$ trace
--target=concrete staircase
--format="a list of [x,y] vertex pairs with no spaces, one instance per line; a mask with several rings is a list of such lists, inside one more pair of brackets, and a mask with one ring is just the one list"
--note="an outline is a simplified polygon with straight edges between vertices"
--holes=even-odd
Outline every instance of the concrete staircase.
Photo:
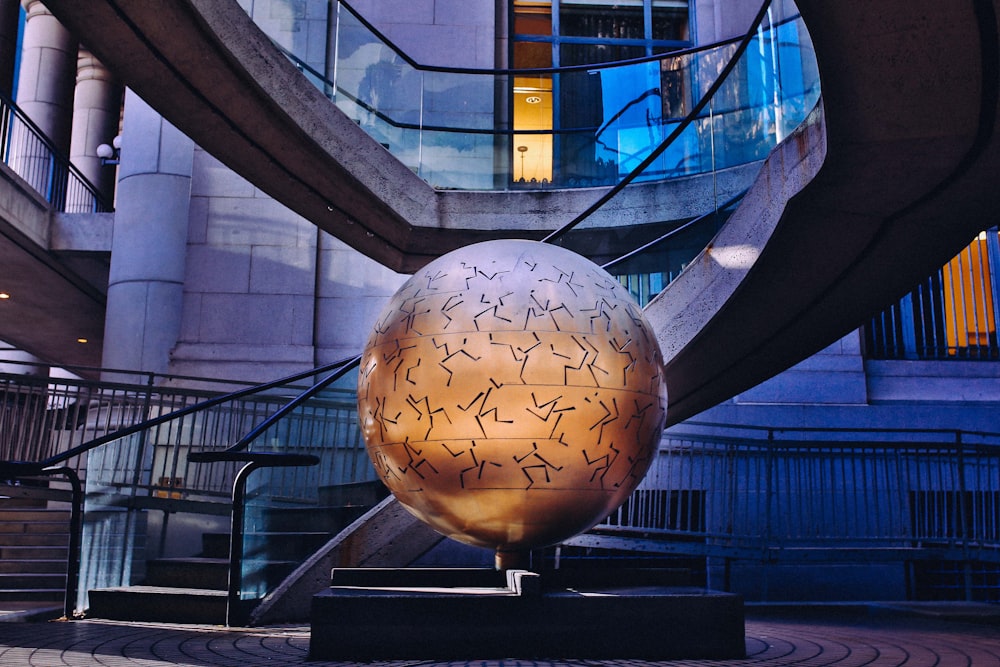
[[0,611],[6,620],[40,616],[57,617],[62,614],[64,604],[69,537],[70,509],[49,508],[46,502],[12,497],[0,498]]
[[[227,620],[227,600],[230,536],[226,533],[203,533],[200,554],[192,557],[151,559],[146,562],[145,579],[138,585],[93,589],[89,591],[88,617],[122,620],[206,624],[225,624]],[[261,595],[278,584],[306,558],[385,495],[381,485],[364,485],[350,490],[334,489],[321,494],[319,506],[254,509],[248,507],[248,534],[244,536],[244,560],[253,565],[253,572],[245,575],[241,587],[243,591],[259,590]],[[241,619],[249,613],[258,600],[247,600],[228,620]]]
[[211,534],[202,535],[202,549],[198,556],[187,558],[167,558],[150,560],[146,564],[146,578],[140,585],[101,588],[89,590],[87,616],[119,620],[136,620],[206,624],[224,624],[226,619],[226,594],[228,578],[229,534]]

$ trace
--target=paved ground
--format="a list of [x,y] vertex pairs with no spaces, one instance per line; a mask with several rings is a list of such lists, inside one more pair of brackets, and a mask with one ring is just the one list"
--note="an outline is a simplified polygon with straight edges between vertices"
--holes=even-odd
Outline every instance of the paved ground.
[[[889,609],[882,607],[814,607],[798,609],[748,609],[746,627],[747,658],[741,660],[652,662],[625,659],[606,661],[572,660],[469,660],[445,662],[415,660],[372,663],[387,667],[433,666],[478,667],[568,667],[606,665],[614,667],[651,667],[657,665],[681,665],[687,667],[771,666],[830,667],[893,666],[922,667],[1000,667],[1000,607],[927,606],[917,609]],[[307,662],[309,630],[305,625],[244,629],[88,620],[20,623],[0,623],[0,665],[14,667],[143,666],[227,667],[348,665],[352,662]]]

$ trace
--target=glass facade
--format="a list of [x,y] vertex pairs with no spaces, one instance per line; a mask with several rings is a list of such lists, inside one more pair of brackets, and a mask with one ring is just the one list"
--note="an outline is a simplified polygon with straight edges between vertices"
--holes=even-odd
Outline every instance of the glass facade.
[[[608,129],[608,119],[614,119],[616,125],[637,120],[646,128],[641,137],[625,137],[625,158],[639,147],[661,139],[655,127],[666,117],[682,113],[684,96],[681,72],[673,62],[666,68],[660,62],[628,71],[629,81],[620,80],[609,71],[580,71],[563,74],[556,82],[550,74],[515,77],[513,92],[513,123],[516,134],[513,141],[514,183],[588,182],[596,185],[613,182],[624,166],[620,154],[594,155],[592,136]],[[585,0],[538,2],[514,0],[511,62],[514,69],[580,66],[639,58],[690,46],[688,28],[688,4],[686,0],[630,0],[613,4]],[[615,89],[630,90],[630,99],[623,105]],[[615,151],[622,152],[622,148],[615,137]],[[635,96],[636,84],[643,93]]]

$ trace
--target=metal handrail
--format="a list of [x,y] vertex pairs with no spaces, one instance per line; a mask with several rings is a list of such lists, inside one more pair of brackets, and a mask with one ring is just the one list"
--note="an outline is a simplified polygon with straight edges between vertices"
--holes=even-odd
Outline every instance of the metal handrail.
[[[832,427],[825,426],[811,427],[724,424],[694,420],[683,421],[683,427],[699,427],[715,430],[732,430],[759,433],[765,439],[776,443],[784,440],[779,436],[796,433],[812,435],[819,434],[843,434],[862,435],[884,434],[890,436],[936,436],[934,442],[940,442],[940,437],[956,438],[955,442],[963,442],[969,445],[967,436],[996,440],[992,443],[1000,447],[1000,431],[992,431],[945,428],[889,427],[870,428]],[[667,431],[668,435],[684,438],[714,440],[738,439],[738,436],[722,436],[711,434],[689,432],[685,433],[677,428]],[[921,441],[911,437],[908,441],[897,438],[878,440],[880,444],[910,444]],[[830,440],[794,439],[796,443],[808,444],[812,442],[830,442]],[[860,442],[857,440],[837,440],[838,443]],[[872,443],[872,438],[865,438],[862,442]]]
[[672,229],[666,233],[621,256],[602,265],[602,269],[608,270],[659,245],[677,235],[727,209],[743,199],[748,190],[743,190],[716,207],[711,211],[696,217]]
[[[700,525],[690,517],[675,525],[658,526],[624,520],[603,524],[594,532],[579,539],[593,545],[609,545],[674,553],[771,562],[783,559],[869,558],[887,560],[964,557],[992,561],[1000,559],[1000,540],[994,540],[994,527],[983,532],[982,523],[968,523],[961,511],[967,493],[986,489],[989,494],[1000,493],[995,483],[985,481],[1000,462],[1000,432],[941,428],[871,428],[726,425],[691,420],[666,432],[668,442],[661,451],[661,457],[673,457],[687,474],[693,466],[696,473],[674,485],[657,486],[654,479],[639,492],[693,494],[697,486],[722,495],[701,502],[726,505],[739,502],[718,500],[729,491],[704,485],[710,478],[699,477],[698,466],[719,474],[725,461],[741,461],[759,471],[761,495],[783,504],[738,508],[741,520],[759,511],[756,521],[764,521],[765,509],[772,510],[771,519],[781,519],[771,541],[762,540],[763,533],[728,531],[718,525]],[[784,488],[775,496],[773,486],[763,489],[765,459],[768,470],[774,471],[804,461],[833,466],[840,460],[872,470],[881,465],[880,474],[899,475],[898,471],[886,469],[901,461],[919,471],[918,481],[950,474],[948,487],[915,484],[891,490],[892,507],[870,519],[874,532],[865,532],[865,521],[852,528],[832,524],[825,533],[800,534],[800,509],[784,506],[795,490]],[[247,451],[254,439],[249,434],[223,452],[205,452],[218,460],[247,463],[237,475],[244,480],[265,465],[312,465],[311,455],[288,451]],[[945,527],[912,529],[897,506],[918,502],[925,503],[924,516],[936,511]],[[0,475],[48,474],[40,463],[8,462],[0,467]],[[850,483],[858,497],[846,497],[846,508],[856,511],[869,497],[860,471]],[[291,410],[288,403],[300,403],[334,380],[330,376],[301,391],[279,410],[287,417]],[[230,520],[238,523],[233,535],[240,535],[245,496],[236,495]],[[324,367],[333,375],[346,371],[352,360]],[[231,604],[229,622],[239,622],[242,606]],[[953,471],[960,455],[968,478]],[[256,438],[266,433],[268,426],[262,423],[252,430]],[[643,500],[638,494],[631,502],[633,511],[640,511]],[[737,490],[746,483],[732,480],[725,483]],[[237,494],[246,492],[245,485],[232,485]],[[691,513],[694,500],[688,498],[685,510]],[[273,427],[279,417],[272,414],[268,423]],[[233,547],[242,548],[242,540],[233,539]],[[781,481],[781,475],[774,475],[771,484]],[[842,530],[852,531],[846,539]],[[911,491],[923,496],[906,496]]]
[[[107,443],[151,428],[177,418],[214,407],[223,403],[292,383],[317,374],[334,370],[352,361],[352,358],[331,363],[318,368],[293,374],[277,380],[251,386],[205,400],[123,428],[118,429],[63,452],[32,463],[47,466],[57,465]],[[0,461],[0,463],[25,463],[22,461]]]
[[[0,141],[0,159],[42,195],[57,210],[63,212],[67,211],[67,198],[75,183],[83,192],[89,203],[83,202],[80,207],[92,212],[109,212],[114,210],[113,206],[67,157],[59,151],[51,140],[15,103],[8,95],[0,91],[0,113],[3,117],[3,135]],[[43,148],[50,163],[43,190],[39,188],[39,183],[33,182],[30,174],[21,173],[16,165],[11,164],[12,153],[11,144],[13,140],[13,124],[7,119],[11,116],[15,117],[19,124],[25,128],[37,144]]]
[[[419,63],[371,23],[356,9],[345,0],[337,0],[337,3],[347,9],[349,13],[408,65],[417,70],[436,73],[489,75],[523,75],[550,74],[564,72],[584,72],[612,68],[619,66],[661,61],[664,57],[686,56],[739,42],[743,39],[743,34],[706,44],[683,47],[669,52],[598,63],[553,67],[523,68],[476,68],[430,65]],[[771,26],[779,26],[796,21],[799,15],[795,14],[774,22]],[[754,26],[754,31],[762,21],[757,21]],[[765,4],[769,6],[772,0],[766,0]]]
[[362,357],[358,355],[346,361],[336,370],[289,401],[237,442],[225,450],[215,451],[192,452],[188,454],[188,461],[194,463],[237,462],[244,463],[234,478],[232,489],[231,525],[226,617],[226,625],[241,625],[245,620],[241,600],[244,529],[246,504],[246,486],[251,473],[261,468],[281,467],[316,466],[321,460],[315,455],[270,451],[248,451],[248,447],[258,438],[308,400],[358,366]]
[[[587,72],[592,73],[672,59],[683,59],[702,53],[744,43],[745,34],[713,43],[635,58],[593,64],[538,68],[480,68],[436,66],[419,63],[382,34],[347,3],[340,3],[356,25],[366,30],[373,43],[380,45],[388,51],[387,56],[394,66],[403,66],[417,75],[434,74],[479,76],[547,76],[559,73]],[[405,134],[410,131],[503,137],[526,135],[543,135],[560,136],[585,134],[598,148],[604,144],[599,135],[609,125],[567,128],[562,127],[543,130],[490,127],[455,127],[428,122],[421,112],[419,121],[397,120],[377,107],[376,103],[359,99],[360,93],[344,90],[336,80],[330,81],[326,76],[272,39],[275,46],[328,95],[348,100],[367,120],[360,121],[366,126],[370,120],[378,127],[368,128],[379,141],[380,127],[394,132],[401,131]],[[562,187],[610,184],[619,179],[618,168],[613,175],[602,170],[606,164],[603,159],[592,162],[595,173],[556,179]],[[471,182],[450,175],[428,162],[429,178],[433,185],[449,188],[493,189],[474,178]],[[620,153],[619,146],[605,146],[606,157],[623,170],[657,146],[652,143]],[[692,122],[709,118],[703,111],[680,119],[657,118],[656,122],[658,135],[677,128],[677,134],[691,127]],[[391,151],[404,150],[397,155],[405,162],[414,158],[406,153],[407,142],[386,137],[383,145]],[[776,30],[800,20],[798,14],[768,22],[768,28]],[[758,35],[769,13],[768,9],[750,26],[751,38]],[[676,171],[690,171],[686,166],[682,169],[664,167],[661,178],[668,178]],[[417,156],[417,163],[407,165],[422,175],[424,157]],[[641,92],[637,99],[655,92],[658,88],[652,83],[649,89]],[[655,158],[661,159],[670,145],[661,147]],[[816,89],[811,85],[803,92],[811,98]],[[694,85],[707,87],[713,84],[699,79]],[[725,112],[738,114],[742,108],[738,105]],[[720,85],[718,80],[728,76],[724,73],[716,78],[715,86]],[[651,161],[638,170],[647,172]],[[649,142],[657,141],[655,137],[649,136]],[[494,176],[499,173],[494,165]],[[771,7],[769,0],[763,6]],[[667,144],[677,144],[675,139]]]
[[[79,475],[73,468],[61,464],[108,443],[137,433],[144,432],[168,421],[206,410],[227,402],[289,384],[320,373],[333,371],[328,378],[299,394],[292,402],[298,404],[308,398],[356,365],[359,357],[337,361],[319,368],[294,374],[278,380],[256,385],[211,398],[114,431],[62,452],[34,461],[0,460],[0,479],[20,479],[44,476],[63,475],[68,478],[72,489],[70,538],[67,579],[64,603],[66,618],[72,617],[76,597],[83,524],[82,519],[84,496]],[[239,473],[233,491],[233,522],[240,521],[237,534],[242,535],[242,514],[246,477],[254,470],[261,467],[313,465],[319,462],[319,458],[312,455],[266,452],[249,453],[231,448],[222,452],[206,452],[202,454],[215,454],[214,460],[249,462]],[[236,444],[245,448],[249,441],[245,437]],[[287,406],[279,412],[279,417],[288,413]],[[241,561],[243,556],[238,552],[233,556]],[[273,414],[268,423],[273,424],[276,420]],[[232,540],[234,545],[243,541]]]
[[776,562],[888,562],[939,560],[1000,563],[1000,432],[937,428],[882,428],[741,426],[690,421],[666,431],[665,440],[647,478],[623,506],[590,532],[565,541],[565,545],[771,563]]

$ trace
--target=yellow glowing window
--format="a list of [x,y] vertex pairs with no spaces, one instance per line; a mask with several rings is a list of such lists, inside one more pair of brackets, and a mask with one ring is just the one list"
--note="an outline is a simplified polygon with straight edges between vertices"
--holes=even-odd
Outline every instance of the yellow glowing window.
[[945,311],[946,339],[949,354],[954,355],[958,349],[989,345],[991,338],[995,336],[995,316],[992,289],[992,278],[987,255],[987,231],[983,233],[943,268],[943,284]]

